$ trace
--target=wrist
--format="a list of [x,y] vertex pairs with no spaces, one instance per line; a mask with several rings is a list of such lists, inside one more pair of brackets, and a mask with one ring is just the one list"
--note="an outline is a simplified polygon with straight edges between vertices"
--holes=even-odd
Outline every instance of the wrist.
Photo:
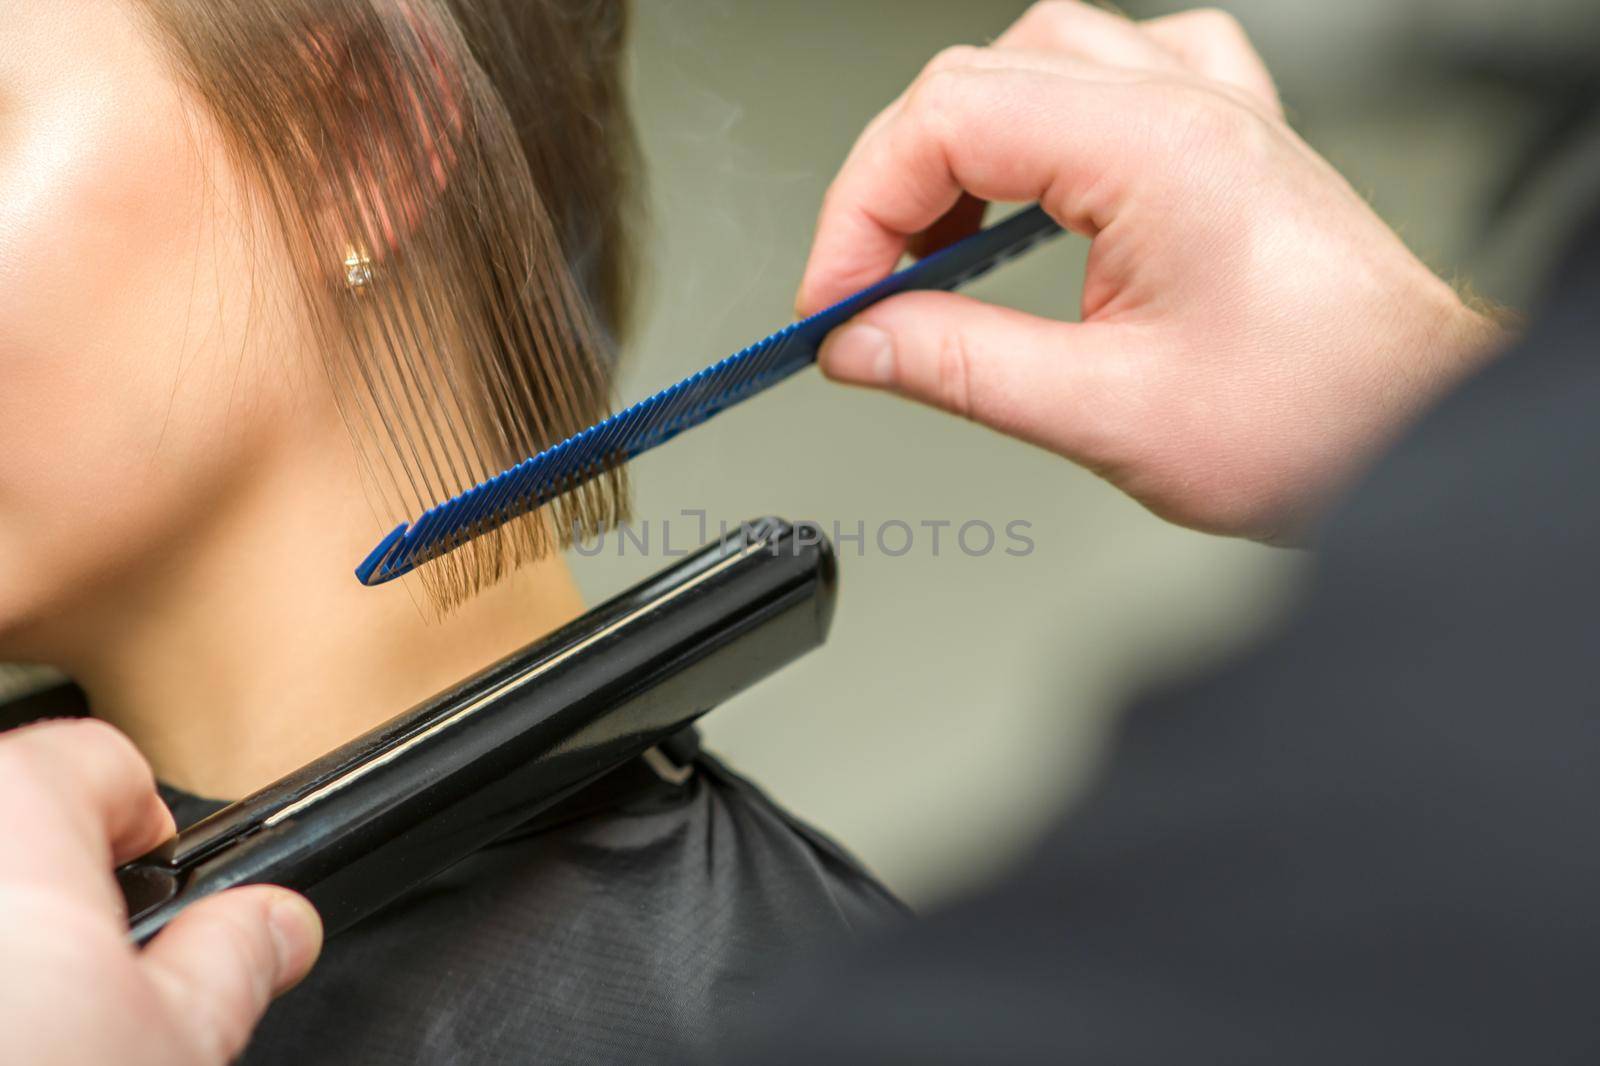
[[1520,324],[1519,315],[1507,308],[1501,307],[1479,297],[1469,289],[1443,285],[1448,295],[1447,305],[1439,315],[1429,335],[1424,337],[1434,369],[1422,394],[1417,398],[1416,409],[1425,408],[1507,347]]
[[1508,345],[1519,322],[1517,314],[1457,290],[1430,273],[1423,284],[1415,287],[1401,319],[1380,335],[1374,353],[1379,368],[1370,379],[1378,388],[1360,387],[1349,397],[1345,416],[1333,420],[1343,428],[1319,439],[1312,451],[1319,456],[1303,468],[1299,490],[1289,492],[1264,529],[1249,533],[1255,539],[1286,546],[1300,545],[1327,508],[1436,402]]

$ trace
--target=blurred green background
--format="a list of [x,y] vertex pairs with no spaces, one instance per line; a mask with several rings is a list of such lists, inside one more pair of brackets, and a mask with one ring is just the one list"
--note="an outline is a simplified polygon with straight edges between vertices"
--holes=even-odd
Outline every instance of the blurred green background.
[[[926,905],[960,892],[1014,856],[1094,771],[1113,712],[1133,692],[1227,652],[1267,625],[1292,591],[1296,554],[1167,528],[1085,472],[981,429],[895,400],[831,386],[811,372],[636,463],[637,510],[655,532],[669,522],[674,548],[696,539],[695,509],[730,522],[767,512],[868,530],[866,552],[844,548],[841,598],[831,644],[711,716],[708,742],[788,806],[844,841],[912,902]],[[620,390],[631,401],[787,322],[820,196],[862,125],[947,44],[988,42],[1028,5],[1008,0],[646,0],[635,7],[635,107],[650,169],[647,306]],[[1523,304],[1586,186],[1566,144],[1507,207],[1518,159],[1541,141],[1567,96],[1574,42],[1595,27],[1593,0],[1341,0],[1242,0],[1232,5],[1276,73],[1293,121],[1436,269],[1510,304]],[[1072,238],[982,281],[977,293],[1033,312],[1075,316],[1087,243]],[[950,538],[968,520],[1030,523],[1034,552],[966,557]],[[610,543],[599,557],[574,560],[585,591],[597,598],[663,563]],[[899,520],[917,530],[911,552],[891,558],[872,543],[879,524]],[[1184,4],[1126,3],[1137,17],[1179,10]],[[924,522],[949,521],[936,556]]]

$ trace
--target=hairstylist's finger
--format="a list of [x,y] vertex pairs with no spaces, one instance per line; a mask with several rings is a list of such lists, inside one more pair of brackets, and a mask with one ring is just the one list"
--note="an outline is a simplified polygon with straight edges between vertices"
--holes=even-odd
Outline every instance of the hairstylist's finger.
[[1273,78],[1239,21],[1231,15],[1216,9],[1199,9],[1149,20],[1141,24],[1142,30],[1158,43],[1178,56],[1185,66],[1200,75],[1241,89],[1267,107],[1270,113],[1282,116],[1282,107]]
[[1120,327],[1056,322],[949,293],[918,292],[900,295],[866,311],[830,336],[818,356],[823,371],[834,380],[888,390],[1094,465],[1108,436],[1125,423],[1132,391],[1119,353],[1123,340]]
[[76,887],[87,865],[100,874],[108,873],[111,865],[147,851],[174,832],[172,818],[158,797],[149,765],[126,737],[106,723],[90,719],[48,721],[19,728],[0,737],[0,821],[6,840],[28,840],[28,847],[0,849],[0,875],[26,880],[57,879]]
[[146,947],[140,962],[163,995],[173,1020],[205,1062],[226,1063],[238,1055],[273,997],[289,989],[308,973],[321,949],[322,929],[319,917],[307,900],[287,890],[269,886],[253,886],[228,891],[190,906]]
[[1236,17],[1215,8],[1201,8],[1139,22],[1075,0],[1049,0],[1037,4],[994,42],[996,48],[1037,50],[1084,58],[1106,65],[1158,72],[1186,71],[1246,92],[1273,114],[1281,115],[1281,106],[1272,77]]
[[869,122],[857,140],[854,151],[897,115],[921,82],[937,74],[967,69],[1001,69],[1034,70],[1099,81],[1129,81],[1149,74],[1135,69],[1106,64],[1093,58],[1045,49],[1027,49],[1017,46],[1007,48],[955,45],[944,48],[929,60],[908,87]]
[[[1032,70],[1100,81],[1128,81],[1134,76],[1128,69],[1101,65],[1046,51],[986,49],[958,46],[944,50],[925,67],[923,76],[946,70],[969,69]],[[925,257],[977,232],[983,226],[988,202],[963,192],[953,206],[925,229],[909,237],[906,250],[914,257]],[[863,141],[897,113],[900,100],[876,118],[863,135]]]
[[[953,46],[943,50],[927,63],[915,83],[872,119],[857,140],[845,166],[871,148],[878,133],[893,122],[902,112],[907,97],[921,81],[943,72],[985,70],[1037,71],[1094,81],[1125,82],[1139,78],[1138,72],[1051,52]],[[987,202],[964,192],[948,210],[924,229],[907,237],[905,250],[918,257],[928,255],[976,232],[982,226]],[[797,298],[797,313],[802,317],[817,308],[803,290]]]
[[1039,201],[1062,224],[1078,232],[1096,233],[1111,217],[1154,140],[1149,126],[1160,117],[1161,104],[1142,83],[1079,79],[1045,69],[973,67],[940,71],[917,82],[898,111],[851,153],[826,196],[798,300],[801,313],[813,312],[888,274],[910,239],[945,214],[964,191],[982,199],[1021,202]]
[[1053,52],[1092,60],[1102,64],[1140,70],[1175,71],[1181,68],[1181,61],[1172,51],[1141,31],[1140,26],[1126,17],[1074,0],[1046,0],[1036,4],[993,42],[995,48]]

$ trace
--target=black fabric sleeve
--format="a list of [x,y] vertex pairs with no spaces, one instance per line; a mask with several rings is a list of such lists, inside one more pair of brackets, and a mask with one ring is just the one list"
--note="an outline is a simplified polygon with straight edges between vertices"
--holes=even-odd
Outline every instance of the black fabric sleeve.
[[1369,478],[1327,527],[1302,606],[1276,638],[1244,660],[1131,711],[1101,785],[1006,884],[791,990],[779,1020],[735,1061],[777,1063],[925,1062],[1155,1064],[1592,1063],[1600,1049],[1600,480],[1600,235],[1592,231],[1547,310],[1523,344],[1443,403]]

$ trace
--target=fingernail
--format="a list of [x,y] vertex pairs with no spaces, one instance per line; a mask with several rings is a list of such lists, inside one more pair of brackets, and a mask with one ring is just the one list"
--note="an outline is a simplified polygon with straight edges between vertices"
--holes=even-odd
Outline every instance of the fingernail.
[[819,354],[819,358],[826,373],[837,380],[864,385],[887,385],[892,381],[894,370],[894,349],[891,335],[876,327],[862,322],[843,326],[828,338]]
[[323,931],[320,916],[308,901],[297,895],[287,894],[273,902],[268,913],[268,922],[277,956],[277,979],[274,992],[280,994],[297,984],[307,973],[320,953]]

